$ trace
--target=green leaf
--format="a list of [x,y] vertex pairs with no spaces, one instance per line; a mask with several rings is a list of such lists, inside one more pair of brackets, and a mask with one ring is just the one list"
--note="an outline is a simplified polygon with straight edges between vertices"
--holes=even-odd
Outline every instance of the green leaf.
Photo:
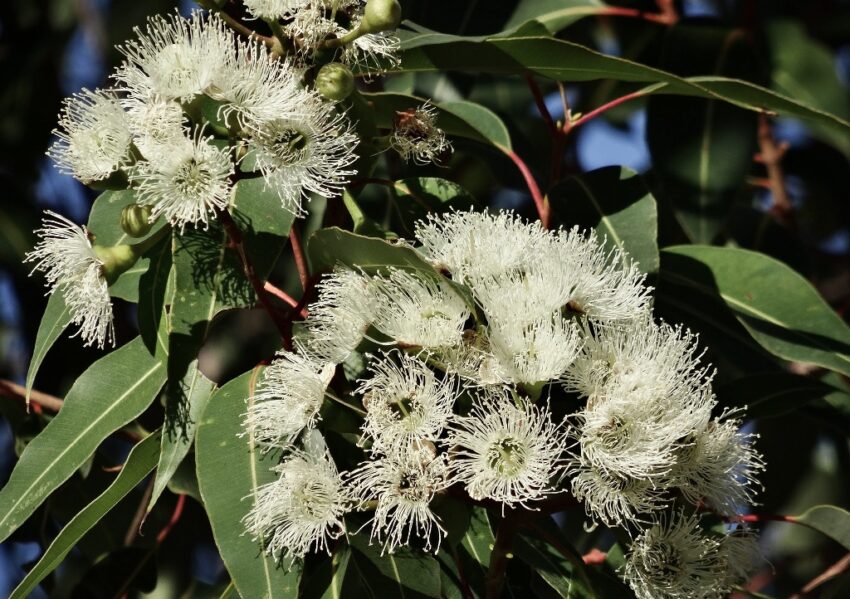
[[206,378],[197,367],[197,359],[189,367],[188,371],[181,383],[181,396],[183,400],[176,411],[166,410],[162,433],[161,450],[152,495],[147,509],[149,513],[186,456],[194,440],[197,425],[217,385]]
[[761,373],[734,380],[716,388],[719,405],[726,407],[746,407],[746,417],[751,418],[761,418],[778,416],[800,409],[810,402],[835,394],[846,394],[833,386],[812,378],[787,372]]
[[48,574],[58,567],[65,557],[88,531],[92,528],[151,472],[156,464],[159,453],[160,434],[156,433],[147,437],[133,448],[115,479],[108,488],[78,513],[58,534],[42,556],[12,593],[10,599],[27,597]]
[[[437,111],[437,125],[449,135],[461,137],[509,150],[512,146],[509,133],[501,118],[484,106],[470,102],[460,101],[456,102],[431,103]],[[426,99],[410,95],[390,92],[362,94],[373,105],[377,126],[386,129],[392,128],[396,113],[414,108],[426,102]]]
[[569,599],[593,599],[597,597],[587,573],[581,557],[573,548],[561,543],[557,549],[542,539],[530,536],[521,535],[516,538],[513,550],[516,555],[535,569],[540,575],[561,597]]
[[493,546],[495,542],[495,538],[492,532],[486,510],[477,506],[472,508],[470,524],[461,542],[463,547],[469,554],[485,571],[489,564]]
[[246,534],[242,520],[252,507],[253,499],[259,487],[277,479],[271,469],[277,462],[269,452],[264,452],[255,445],[252,435],[243,435],[242,420],[253,395],[255,381],[261,370],[256,369],[240,376],[220,388],[210,399],[197,431],[195,452],[198,480],[205,507],[211,524],[214,538],[226,567],[242,596],[288,599],[296,595],[301,572],[296,569],[288,572],[277,566],[274,560],[265,554],[263,544],[253,540]]
[[[830,112],[845,120],[850,119],[850,94],[839,78],[833,51],[809,35],[803,23],[788,19],[770,21],[765,28],[766,38],[770,48],[772,71],[772,89],[790,97],[802,99],[809,105]],[[812,129],[815,135],[832,144],[846,154],[850,154],[850,137],[836,132],[831,128],[817,125]]]
[[340,544],[334,552],[331,559],[323,559],[317,570],[309,578],[305,576],[302,581],[304,587],[299,595],[300,599],[339,599],[343,597],[343,586],[351,555],[351,549],[346,545]]
[[435,270],[418,251],[404,245],[397,245],[384,240],[355,234],[335,227],[319,229],[309,238],[307,252],[312,272],[329,271],[339,264],[354,268],[360,268],[368,272],[376,272],[388,267],[395,267],[435,274]]
[[[172,240],[170,236],[158,244],[150,251],[150,267],[140,278],[137,288],[138,292],[138,301],[137,318],[140,335],[151,352],[161,352],[167,355],[168,349],[167,328],[161,320],[168,315],[164,307],[171,304],[173,300],[173,281],[174,273],[172,255]],[[166,293],[170,283],[172,289],[170,294]]]
[[39,325],[25,383],[26,390],[27,403],[38,371],[47,353],[55,342],[71,322],[71,315],[61,292],[57,290],[50,297]]
[[506,24],[505,29],[515,28],[529,21],[533,20],[544,25],[550,32],[554,33],[566,27],[576,21],[586,16],[610,13],[612,8],[596,0],[521,0]]
[[629,254],[639,265],[643,272],[653,272],[658,269],[659,261],[657,242],[657,208],[655,200],[637,173],[625,167],[611,166],[571,177],[559,183],[549,192],[548,197],[554,214],[564,226],[576,225],[595,228],[597,235],[605,239],[607,247],[615,247]]
[[476,202],[470,193],[454,182],[445,179],[433,177],[415,177],[396,181],[392,189],[394,210],[391,221],[394,230],[400,231],[405,237],[413,238],[415,223],[426,218],[428,214],[445,212],[453,209],[460,210],[465,210],[473,207]]
[[828,536],[843,545],[845,549],[850,550],[850,512],[841,508],[830,505],[820,505],[811,508],[799,516],[793,517],[793,521],[803,524]]
[[136,201],[136,192],[130,189],[106,191],[101,193],[96,199],[90,212],[87,228],[94,237],[93,243],[103,246],[110,246],[120,244],[135,244],[145,240],[157,233],[166,224],[163,218],[157,219],[147,234],[141,237],[135,238],[127,235],[120,226],[122,209]]
[[[388,597],[397,597],[401,599],[417,599],[423,597],[439,598],[441,590],[439,564],[436,559],[427,554],[406,548],[401,548],[392,553],[387,553],[382,556],[380,546],[370,544],[368,534],[361,533],[347,536],[352,552],[348,569],[349,574],[343,588],[345,596],[367,597],[371,599],[384,599]],[[357,585],[357,591],[352,592],[351,587]]]
[[784,264],[766,255],[744,249],[703,246],[674,246],[661,251],[668,258],[663,261],[660,277],[699,291],[702,295],[720,297],[737,319],[763,348],[782,359],[814,364],[850,375],[850,329],[823,299],[808,281]]
[[4,540],[33,513],[38,506],[82,465],[109,434],[137,417],[148,407],[159,392],[165,380],[165,366],[161,358],[150,355],[139,337],[97,361],[80,376],[67,394],[62,408],[39,435],[28,444],[5,487],[0,492],[0,505],[4,506],[0,521],[0,540]]
[[[659,178],[658,197],[669,199],[682,227],[695,243],[711,243],[725,227],[728,213],[737,192],[743,185],[752,167],[752,157],[756,147],[756,114],[720,100],[654,94],[648,101],[647,140],[652,157],[653,167]],[[681,76],[709,74],[749,80],[758,78],[759,70],[753,44],[742,30],[682,24],[667,29],[664,34],[662,67]]]
[[678,77],[670,73],[631,61],[606,55],[579,44],[549,37],[491,37],[481,41],[456,40],[419,46],[403,52],[401,65],[389,72],[415,72],[460,71],[477,73],[514,74],[531,72],[553,80],[578,82],[604,79],[651,84],[637,92],[637,96],[662,93],[721,99],[751,110],[772,111],[785,116],[794,116],[811,123],[817,123],[843,135],[850,133],[850,123],[839,117],[749,82],[717,76]]
[[272,188],[266,186],[264,178],[256,177],[241,180],[236,184],[230,211],[245,238],[245,248],[253,263],[259,277],[265,280],[278,258],[287,241],[295,217],[293,213],[283,208],[279,198]]

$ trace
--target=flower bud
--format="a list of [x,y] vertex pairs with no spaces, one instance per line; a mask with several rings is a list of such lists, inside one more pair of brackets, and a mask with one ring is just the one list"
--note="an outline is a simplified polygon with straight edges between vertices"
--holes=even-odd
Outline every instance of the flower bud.
[[152,224],[149,222],[151,213],[150,207],[131,203],[123,208],[121,213],[120,224],[123,231],[128,235],[135,238],[139,238],[144,236],[151,230]]
[[124,244],[109,247],[101,246],[93,246],[92,249],[100,262],[103,276],[110,285],[122,274],[134,265],[138,259],[138,255],[132,246]]
[[354,78],[352,73],[348,67],[340,63],[330,63],[325,65],[320,69],[315,82],[316,90],[324,97],[330,100],[336,101],[340,101],[348,97],[354,89]]
[[368,0],[365,10],[363,19],[359,26],[359,32],[363,34],[370,33],[375,33],[388,30],[396,29],[400,23],[401,19],[401,6],[397,0]]

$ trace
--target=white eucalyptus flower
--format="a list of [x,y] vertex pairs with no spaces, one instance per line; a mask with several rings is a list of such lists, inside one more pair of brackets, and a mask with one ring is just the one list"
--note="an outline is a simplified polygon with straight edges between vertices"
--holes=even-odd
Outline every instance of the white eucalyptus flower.
[[73,323],[79,327],[78,333],[87,345],[95,345],[101,349],[106,344],[114,343],[113,311],[107,282],[103,274],[103,264],[95,252],[89,239],[87,229],[54,212],[47,211],[41,228],[35,232],[40,239],[33,250],[26,255],[25,262],[36,262],[32,272],[43,271],[49,287],[49,294],[59,291],[63,296]]
[[559,231],[556,239],[557,253],[569,266],[569,276],[572,280],[573,290],[569,305],[572,310],[585,315],[593,321],[607,323],[626,321],[644,317],[649,308],[651,289],[645,285],[645,276],[627,256],[618,250],[606,250],[592,231],[583,232],[577,226],[569,231]]
[[311,551],[328,551],[328,542],[341,536],[345,531],[343,516],[352,507],[352,499],[319,433],[313,430],[302,450],[294,450],[274,471],[279,474],[279,479],[260,487],[257,491],[252,508],[243,521],[249,533],[256,540],[264,543],[266,552],[275,557],[300,558]]
[[664,489],[657,485],[657,481],[649,479],[634,479],[611,474],[579,462],[571,470],[571,490],[576,499],[584,504],[586,513],[594,520],[603,522],[608,526],[625,526],[637,522],[642,522],[645,514],[659,510],[666,506],[668,502],[664,495]]
[[560,378],[573,361],[580,350],[582,342],[577,326],[559,315],[550,314],[526,323],[522,314],[518,314],[516,321],[498,320],[491,320],[488,332],[490,350],[497,363],[497,377],[507,382],[531,384],[541,383]]
[[55,162],[60,172],[71,175],[84,183],[104,179],[118,169],[128,158],[132,142],[132,138],[125,114],[114,93],[109,90],[84,90],[64,100],[59,119],[60,128],[53,132],[57,139],[48,150],[48,154]]
[[521,398],[513,402],[505,390],[478,398],[467,416],[457,416],[451,421],[446,445],[450,448],[453,479],[464,484],[472,499],[491,499],[507,505],[520,505],[526,508],[528,503],[558,492],[557,485],[562,474],[567,441],[563,427],[552,422],[548,408],[539,407]]
[[420,440],[435,441],[446,424],[458,393],[457,380],[449,374],[439,379],[424,361],[416,357],[395,351],[374,357],[369,369],[371,377],[362,381],[357,391],[362,395],[367,412],[363,426],[364,433],[374,441],[373,450],[389,454]]
[[401,345],[409,347],[438,348],[458,345],[462,339],[464,327],[470,313],[465,301],[451,286],[448,281],[441,277],[425,274],[421,276],[399,269],[391,269],[388,274],[376,276],[373,280],[377,296],[375,313],[374,326]]
[[694,434],[691,443],[683,447],[673,472],[675,484],[686,498],[694,504],[703,502],[722,515],[733,515],[739,513],[742,507],[752,504],[758,485],[757,474],[764,469],[763,458],[752,445],[756,435],[741,433],[741,420],[729,419],[726,414],[713,420]]
[[173,14],[168,17],[156,16],[149,18],[145,30],[134,28],[137,37],[117,49],[127,58],[113,76],[125,92],[143,99],[151,98],[172,99],[190,103],[197,95],[206,93],[214,84],[222,67],[230,61],[236,45],[236,37],[218,16],[205,16],[200,11],[194,11],[189,19]]
[[759,544],[757,534],[751,529],[743,527],[738,528],[726,533],[720,542],[720,553],[726,567],[725,578],[725,585],[730,588],[738,585],[742,585],[751,577],[753,573],[765,560]]
[[429,506],[435,495],[449,486],[449,470],[443,455],[437,455],[417,443],[384,456],[377,456],[361,465],[351,473],[349,478],[354,494],[358,497],[361,509],[366,502],[373,501],[377,503],[372,521],[371,538],[379,540],[383,545],[383,551],[391,553],[397,548],[409,544],[412,536],[422,538],[426,550],[438,551],[442,536],[447,533]]
[[262,19],[278,20],[291,16],[293,12],[306,5],[309,0],[244,0],[245,7],[252,17]]
[[180,143],[181,138],[185,137],[185,131],[186,119],[180,104],[174,100],[146,99],[131,96],[121,100],[133,138],[134,143],[145,159],[157,160],[173,151],[173,144]]
[[334,374],[335,364],[315,360],[305,354],[283,351],[278,353],[275,360],[265,369],[243,424],[258,443],[270,446],[287,446],[303,429],[315,426],[326,390]]
[[703,533],[696,517],[679,512],[663,516],[634,540],[626,559],[623,575],[639,599],[721,599],[731,590],[725,575],[729,566],[722,555],[720,541]]
[[230,201],[231,177],[235,169],[228,150],[218,148],[212,144],[213,137],[204,137],[202,128],[196,128],[192,138],[184,137],[172,140],[169,151],[155,154],[151,159],[137,162],[129,172],[130,180],[137,190],[137,204],[151,207],[151,221],[162,215],[172,224],[183,230],[187,224],[207,223],[211,215],[217,210],[225,209]]
[[344,268],[337,268],[317,285],[318,299],[309,306],[309,317],[305,322],[306,332],[303,342],[309,352],[321,359],[339,364],[345,361],[362,341],[367,330],[374,319],[375,297],[370,279],[360,273]]
[[467,284],[471,281],[492,280],[529,270],[535,259],[550,246],[550,234],[537,223],[527,223],[513,213],[505,212],[494,214],[467,211],[469,212],[451,212],[440,215],[429,215],[427,220],[417,222],[414,234],[422,245],[422,251],[439,268],[449,271],[456,282]]
[[247,132],[261,131],[266,124],[281,119],[303,119],[311,116],[311,94],[305,90],[300,81],[302,73],[289,61],[272,56],[266,46],[256,41],[240,41],[234,51],[228,55],[228,59],[220,68],[206,92],[212,98],[223,103],[219,111],[220,117],[231,127],[238,127]]
[[278,119],[268,121],[251,137],[249,148],[256,161],[258,169],[263,173],[266,185],[277,193],[285,209],[298,216],[303,215],[302,199],[309,199],[311,193],[327,198],[333,198],[339,196],[352,175],[357,172],[351,167],[357,159],[356,150],[358,139],[346,114],[337,113],[331,104],[324,103],[315,95],[303,92],[300,104],[303,114],[290,116],[281,115]]
[[396,113],[390,140],[391,147],[406,161],[411,161],[417,164],[423,165],[440,162],[446,155],[452,152],[452,145],[446,138],[445,132],[436,125],[438,113],[434,107],[427,103],[413,109]]

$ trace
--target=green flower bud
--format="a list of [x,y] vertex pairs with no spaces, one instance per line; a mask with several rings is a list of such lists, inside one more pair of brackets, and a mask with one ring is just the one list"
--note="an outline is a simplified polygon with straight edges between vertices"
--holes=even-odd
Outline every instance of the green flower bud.
[[352,73],[348,67],[339,63],[330,63],[325,65],[320,69],[315,82],[316,89],[321,95],[330,100],[340,101],[348,97],[354,89],[354,78]]
[[147,206],[141,206],[133,203],[124,207],[121,214],[120,224],[123,231],[130,236],[136,238],[145,236],[151,229],[152,225],[149,221],[151,213],[151,209]]
[[364,16],[359,26],[359,33],[375,33],[388,30],[396,29],[401,21],[401,6],[397,0],[368,0],[365,10]]
[[138,255],[133,247],[129,245],[123,244],[109,247],[95,245],[92,249],[102,265],[102,273],[107,282],[111,285],[118,277],[134,265],[138,259]]

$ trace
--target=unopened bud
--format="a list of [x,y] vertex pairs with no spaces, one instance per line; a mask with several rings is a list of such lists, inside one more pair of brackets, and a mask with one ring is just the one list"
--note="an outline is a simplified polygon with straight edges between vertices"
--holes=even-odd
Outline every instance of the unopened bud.
[[122,274],[134,265],[138,259],[138,255],[132,246],[124,244],[109,247],[101,246],[93,246],[93,251],[101,263],[102,275],[110,285]]
[[320,69],[316,79],[315,86],[317,91],[323,96],[328,99],[336,101],[340,101],[348,97],[354,89],[354,77],[350,69],[346,66],[340,63],[330,63],[325,65]]
[[120,224],[123,231],[128,235],[135,238],[139,238],[146,235],[150,232],[152,225],[150,221],[151,211],[150,207],[131,203],[123,208],[120,220]]
[[397,0],[368,0],[364,13],[364,17],[359,26],[360,33],[375,33],[383,31],[396,29],[401,21],[401,6]]

